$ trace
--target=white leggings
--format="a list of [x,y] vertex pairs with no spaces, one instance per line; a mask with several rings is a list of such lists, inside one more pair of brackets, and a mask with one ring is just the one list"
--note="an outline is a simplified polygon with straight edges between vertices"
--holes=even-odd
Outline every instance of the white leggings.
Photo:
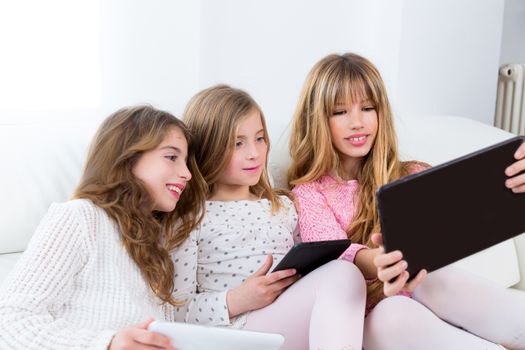
[[500,344],[510,349],[525,349],[525,293],[504,288],[482,278],[455,267],[447,267],[431,273],[415,290],[412,299],[401,296],[389,297],[380,302],[365,319],[364,346],[365,350],[423,349],[427,350],[458,349],[501,349]]
[[281,333],[285,338],[285,342],[281,349],[301,350],[305,349],[326,350],[361,350],[366,289],[364,280],[362,275],[356,266],[346,261],[337,260],[329,263],[308,274],[292,285],[271,304],[261,309],[251,312],[248,316],[246,325],[243,329],[259,331]]

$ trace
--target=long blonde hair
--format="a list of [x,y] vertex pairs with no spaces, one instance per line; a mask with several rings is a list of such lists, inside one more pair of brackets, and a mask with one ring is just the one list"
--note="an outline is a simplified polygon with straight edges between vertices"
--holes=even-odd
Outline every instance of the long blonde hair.
[[[264,132],[264,137],[269,153],[270,145],[265,119],[261,109],[249,94],[242,90],[225,85],[217,85],[212,87],[205,89],[193,96],[187,105],[183,115],[183,120],[194,136],[199,147],[196,151],[196,161],[207,185],[207,196],[211,194],[221,174],[227,166],[231,158],[234,149],[237,129],[239,125],[250,111],[257,110],[260,114]],[[270,184],[266,158],[265,167],[259,181],[256,185],[250,187],[250,192],[260,198],[266,198],[272,203],[272,211],[280,210],[281,205],[279,197],[280,191],[273,190]]]
[[[324,58],[313,67],[306,78],[292,122],[292,131],[290,140],[291,164],[288,171],[288,182],[291,187],[316,180],[331,172],[340,170],[340,160],[337,152],[333,145],[328,120],[333,114],[336,104],[343,102],[352,104],[361,99],[368,99],[375,107],[378,117],[378,129],[375,141],[360,170],[357,175],[359,189],[356,198],[350,199],[359,201],[352,222],[346,230],[351,241],[373,247],[370,238],[372,233],[381,231],[375,196],[376,190],[381,186],[404,175],[405,171],[403,164],[399,160],[396,136],[393,123],[393,116],[383,81],[376,67],[368,59],[352,53],[340,55],[333,54]],[[376,301],[382,294],[382,283],[376,282],[369,287],[369,297]]]
[[[190,133],[182,122],[167,112],[157,110],[149,106],[137,106],[119,110],[107,118],[99,128],[91,144],[80,183],[73,194],[73,198],[81,198],[88,199],[101,208],[117,223],[123,244],[129,255],[138,266],[151,289],[164,303],[179,304],[172,296],[174,285],[174,266],[169,253],[184,240],[199,222],[201,218],[197,216],[195,208],[202,208],[205,199],[203,179],[199,172],[192,152],[194,147]],[[153,211],[153,198],[149,195],[144,183],[133,175],[132,169],[143,153],[156,148],[172,128],[177,128],[182,131],[188,142],[188,159],[187,164],[192,177],[174,211],[167,213]]]

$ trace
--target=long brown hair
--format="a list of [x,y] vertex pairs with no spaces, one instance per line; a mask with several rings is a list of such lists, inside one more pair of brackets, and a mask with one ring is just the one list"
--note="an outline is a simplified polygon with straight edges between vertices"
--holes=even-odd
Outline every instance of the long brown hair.
[[[192,137],[184,124],[172,115],[149,106],[137,106],[122,109],[109,116],[99,128],[91,144],[80,183],[74,193],[73,198],[81,198],[88,199],[101,208],[117,223],[123,244],[129,255],[137,265],[154,293],[164,302],[174,305],[179,303],[171,297],[174,289],[174,265],[169,253],[184,240],[201,219],[197,214],[204,203],[204,184],[194,158]],[[132,169],[143,153],[156,148],[172,128],[177,128],[182,131],[188,142],[188,157],[187,164],[192,176],[174,211],[166,213],[153,211],[153,198],[149,195],[144,183],[133,175]]]
[[[360,99],[368,99],[375,107],[378,117],[378,129],[376,139],[357,176],[359,189],[354,200],[358,201],[352,222],[346,230],[351,241],[373,247],[370,238],[372,233],[381,231],[378,213],[376,207],[376,191],[379,187],[404,175],[406,171],[403,164],[399,159],[396,134],[394,128],[393,115],[382,79],[378,70],[368,59],[352,53],[340,55],[333,54],[324,58],[313,67],[306,78],[293,119],[290,142],[291,162],[288,172],[288,180],[290,187],[314,181],[331,172],[338,172],[340,168],[340,157],[333,145],[328,120],[333,115],[336,104],[342,102],[353,104]],[[377,301],[382,295],[382,285],[379,281],[369,285],[369,298]]]
[[[221,174],[227,166],[234,150],[236,134],[238,126],[248,113],[254,109],[260,113],[264,134],[264,138],[267,145],[269,154],[270,144],[264,116],[261,109],[249,94],[242,90],[225,85],[217,85],[201,91],[191,98],[183,114],[183,120],[191,131],[200,147],[196,151],[196,161],[208,187],[206,194],[210,195]],[[265,167],[259,181],[256,185],[250,187],[250,192],[259,197],[268,199],[272,205],[272,211],[280,210],[281,202],[279,198],[280,191],[273,190],[270,184],[266,158]]]

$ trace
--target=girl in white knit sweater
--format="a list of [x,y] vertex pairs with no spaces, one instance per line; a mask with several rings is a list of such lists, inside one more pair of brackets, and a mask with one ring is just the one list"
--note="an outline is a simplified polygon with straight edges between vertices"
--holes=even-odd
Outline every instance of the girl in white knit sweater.
[[99,129],[92,143],[80,183],[71,201],[52,205],[33,236],[26,251],[0,289],[0,349],[172,349],[168,338],[146,330],[152,318],[171,321],[175,318],[175,308],[178,303],[172,296],[174,288],[174,267],[170,252],[182,242],[198,221],[189,209],[198,208],[202,202],[203,185],[188,144],[189,134],[183,123],[170,114],[147,106],[121,109],[106,119]]

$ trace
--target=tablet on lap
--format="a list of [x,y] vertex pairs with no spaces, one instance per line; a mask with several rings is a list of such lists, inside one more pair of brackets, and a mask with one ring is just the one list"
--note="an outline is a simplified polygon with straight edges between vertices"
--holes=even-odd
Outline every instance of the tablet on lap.
[[348,239],[343,239],[341,240],[335,240],[311,242],[303,242],[294,245],[273,270],[272,272],[286,269],[295,268],[299,274],[303,276],[317,268],[331,261],[339,258],[350,245],[351,241]]
[[200,350],[204,349],[223,350],[277,350],[284,342],[284,337],[279,334],[248,331],[233,329],[214,327],[208,327],[197,325],[181,323],[160,322],[156,321],[151,323],[148,329],[166,336],[170,337],[173,346],[181,350]]

